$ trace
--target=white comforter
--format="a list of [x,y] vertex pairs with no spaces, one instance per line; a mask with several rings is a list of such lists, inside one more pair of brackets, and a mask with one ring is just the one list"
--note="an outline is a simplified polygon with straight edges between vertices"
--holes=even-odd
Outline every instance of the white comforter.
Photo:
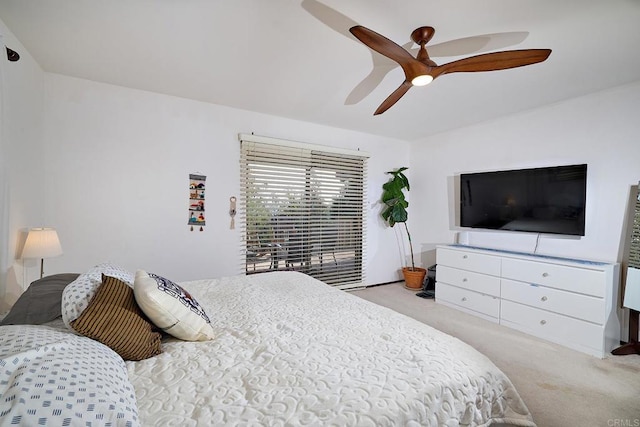
[[300,273],[276,272],[267,274],[180,283],[205,307],[218,337],[209,342],[186,342],[171,340],[163,345],[164,354],[140,362],[126,362],[130,378],[135,388],[140,418],[143,425],[217,426],[221,425],[316,426],[390,426],[403,425],[451,426],[464,425],[481,426],[495,423],[534,426],[531,416],[509,379],[482,354],[458,340],[410,318],[333,288]]

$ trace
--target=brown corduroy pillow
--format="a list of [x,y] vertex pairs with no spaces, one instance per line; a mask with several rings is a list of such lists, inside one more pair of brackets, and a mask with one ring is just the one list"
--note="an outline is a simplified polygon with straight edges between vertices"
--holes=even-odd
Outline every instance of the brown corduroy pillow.
[[125,360],[141,360],[157,355],[161,353],[161,335],[155,326],[148,320],[135,301],[133,289],[124,282],[109,276],[102,275],[102,282],[88,306],[77,319],[71,323],[72,328],[80,334],[103,343],[115,351]]

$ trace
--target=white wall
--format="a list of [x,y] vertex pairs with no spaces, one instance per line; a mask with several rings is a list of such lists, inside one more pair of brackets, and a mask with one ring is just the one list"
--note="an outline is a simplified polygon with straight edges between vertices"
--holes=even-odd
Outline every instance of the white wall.
[[[82,271],[99,262],[112,261],[130,269],[146,269],[179,281],[236,274],[243,270],[240,264],[240,230],[229,230],[229,197],[239,195],[239,144],[237,134],[241,132],[366,151],[371,154],[368,171],[368,219],[367,285],[398,280],[401,261],[394,231],[384,227],[379,218],[380,207],[377,203],[382,183],[388,179],[384,171],[409,163],[409,146],[407,142],[270,116],[163,95],[119,87],[53,74],[47,74],[44,135],[45,174],[45,215],[48,224],[57,228],[64,251],[63,257],[47,260],[48,273]],[[188,174],[198,172],[207,176],[206,215],[207,224],[204,232],[188,230]]]
[[[640,82],[597,93],[490,122],[438,135],[411,144],[411,156],[413,215],[411,223],[418,241],[425,243],[454,243],[456,230],[453,212],[455,208],[454,178],[461,173],[468,172],[584,163],[588,164],[586,235],[581,238],[565,238],[542,234],[537,249],[538,253],[560,256],[608,261],[621,261],[622,255],[623,226],[627,213],[630,190],[640,179],[640,121],[637,116],[640,109]],[[469,232],[469,243],[473,245],[532,252],[535,247],[537,235],[528,233],[478,232]]]
[[[619,260],[629,190],[640,178],[638,170],[640,125],[635,117],[640,103],[640,82],[411,143],[359,133],[57,75],[44,73],[0,22],[4,42],[17,48],[23,57],[18,63],[2,63],[2,112],[0,158],[2,185],[0,291],[8,302],[38,274],[37,262],[17,259],[24,230],[30,226],[56,226],[60,235],[65,255],[46,261],[46,273],[81,271],[98,262],[110,260],[131,269],[145,268],[178,280],[235,274],[243,267],[238,263],[241,237],[238,230],[229,230],[228,198],[239,193],[239,131],[371,152],[368,180],[367,284],[398,280],[405,238],[400,228],[389,230],[379,218],[379,189],[388,177],[384,172],[405,165],[410,165],[410,225],[417,252],[422,244],[454,242],[456,231],[452,214],[455,203],[453,188],[454,176],[463,172],[587,162],[589,166],[587,236],[575,239],[541,236],[538,253],[614,261]],[[200,172],[208,176],[206,231],[190,232],[186,224],[187,184],[190,172]],[[525,250],[533,248],[533,238],[526,234],[473,232],[470,243]]]
[[[38,262],[34,260],[23,261],[19,258],[28,226],[43,226],[43,189],[42,185],[44,177],[42,140],[44,72],[4,24],[0,21],[0,139],[0,313],[5,311],[16,300],[23,290],[22,283],[37,279],[39,274]],[[5,44],[20,54],[20,60],[16,62],[8,62],[4,48]],[[23,266],[30,267],[25,270]],[[32,270],[31,275],[27,270]]]

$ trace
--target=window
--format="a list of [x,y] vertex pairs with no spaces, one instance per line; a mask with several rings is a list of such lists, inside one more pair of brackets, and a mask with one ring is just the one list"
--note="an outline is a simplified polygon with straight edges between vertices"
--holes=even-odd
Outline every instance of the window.
[[357,152],[283,141],[251,135],[241,135],[241,200],[239,212],[245,238],[243,251],[246,274],[277,270],[293,270],[303,272],[324,282],[342,288],[360,286],[363,282],[363,258],[365,243],[364,202],[365,198],[366,156]]

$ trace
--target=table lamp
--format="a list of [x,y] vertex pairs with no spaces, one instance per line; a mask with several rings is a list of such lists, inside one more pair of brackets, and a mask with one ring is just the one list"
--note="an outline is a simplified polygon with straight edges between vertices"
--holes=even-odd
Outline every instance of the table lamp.
[[41,262],[40,269],[40,278],[42,278],[44,273],[43,265],[44,261],[44,258],[49,258],[59,256],[63,253],[57,233],[54,228],[33,228],[29,230],[22,253],[22,258],[40,258]]

